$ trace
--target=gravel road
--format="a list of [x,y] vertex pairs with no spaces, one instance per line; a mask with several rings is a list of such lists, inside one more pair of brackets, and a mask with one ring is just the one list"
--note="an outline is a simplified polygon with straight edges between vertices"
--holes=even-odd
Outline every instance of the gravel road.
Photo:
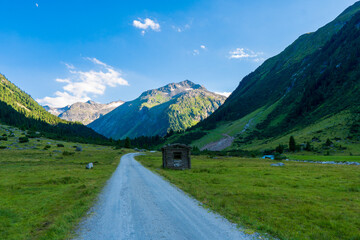
[[209,212],[198,204],[200,203],[189,197],[181,191],[144,167],[133,158],[137,155],[133,153],[123,156],[118,167],[108,182],[100,196],[99,200],[86,219],[81,223],[77,232],[78,236],[76,239],[97,240],[103,239],[107,240],[134,239],[144,240],[151,239],[169,239],[173,240],[188,239],[194,240],[199,239],[204,239],[208,240],[215,239],[235,239],[239,240],[244,239],[259,239],[258,235],[247,235],[237,230],[236,226],[230,223],[219,215]]

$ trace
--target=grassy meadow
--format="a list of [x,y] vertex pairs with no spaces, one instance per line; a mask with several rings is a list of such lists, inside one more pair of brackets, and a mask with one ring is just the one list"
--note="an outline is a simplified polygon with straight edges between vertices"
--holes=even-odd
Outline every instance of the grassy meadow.
[[301,154],[286,154],[286,157],[291,160],[310,161],[318,161],[322,162],[325,161],[344,162],[360,162],[360,156],[352,156],[340,155],[330,156],[316,155],[309,153],[305,153]]
[[[24,134],[21,130],[11,129],[15,136],[9,138],[5,141],[0,141],[0,146],[6,146],[11,149],[0,149],[0,239],[18,240],[23,239],[68,239],[77,224],[90,208],[104,185],[118,165],[121,155],[127,152],[126,150],[114,150],[109,147],[64,142],[40,138],[30,138],[28,143],[19,143],[18,138]],[[85,165],[90,162],[94,162],[94,169],[86,170]],[[75,146],[81,146],[82,151],[75,151]],[[3,126],[0,131],[10,133]]]
[[271,167],[270,164],[276,161],[243,158],[225,157],[192,156],[192,169],[183,171],[161,169],[161,155],[158,153],[148,154],[136,157],[143,165],[163,176],[181,189],[194,197],[206,206],[224,216],[231,221],[244,227],[247,233],[255,232],[268,233],[277,238],[282,239],[300,240],[307,239],[327,240],[332,239],[360,239],[360,168],[356,166],[328,165],[292,162],[285,162],[285,167]]

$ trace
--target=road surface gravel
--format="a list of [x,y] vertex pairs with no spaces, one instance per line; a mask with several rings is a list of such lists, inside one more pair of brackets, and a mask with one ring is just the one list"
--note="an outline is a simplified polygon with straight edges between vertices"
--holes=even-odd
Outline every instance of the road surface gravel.
[[186,195],[180,190],[149,170],[144,167],[134,159],[137,153],[132,153],[123,156],[119,165],[101,193],[98,201],[90,212],[88,217],[81,223],[77,231],[78,237],[74,239],[99,240],[103,239],[108,240],[137,239],[141,240],[154,239],[167,239],[176,240],[189,239],[193,240],[200,239],[204,239],[208,240],[215,239],[236,239],[238,240],[259,239],[258,234],[248,235],[238,230],[234,224],[232,224],[222,217],[207,210],[202,207],[199,202]]

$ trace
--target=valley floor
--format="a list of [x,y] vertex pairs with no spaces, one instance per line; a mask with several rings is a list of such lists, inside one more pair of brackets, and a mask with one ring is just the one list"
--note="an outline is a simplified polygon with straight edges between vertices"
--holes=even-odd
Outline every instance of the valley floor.
[[262,239],[257,235],[248,235],[238,230],[235,225],[231,224],[223,218],[206,210],[200,206],[198,202],[189,197],[181,191],[162,179],[162,178],[145,168],[133,158],[138,154],[128,154],[122,157],[120,164],[118,168],[107,184],[89,218],[85,220],[81,226],[78,239],[91,240],[105,239],[109,240],[152,239],[173,239],[171,240],[184,239],[198,240],[207,239],[232,239],[236,240],[247,239]]
[[360,239],[360,167],[352,165],[327,165],[312,163],[286,162],[284,167],[269,166],[277,161],[249,158],[196,156],[192,156],[192,169],[184,171],[167,170],[161,168],[162,162],[160,153],[148,153],[144,156],[138,156],[137,160],[151,170],[163,176],[184,191],[190,194],[206,206],[225,217],[231,221],[247,228],[246,232],[255,232],[268,233],[277,238],[294,240],[311,239],[321,240],[336,239]]
[[[115,150],[111,147],[66,142],[42,138],[31,138],[25,143],[19,143],[19,137],[24,136],[24,132],[7,126],[0,126],[0,135],[5,132],[9,136],[9,130],[15,134],[0,142],[0,146],[7,147],[4,149],[0,148],[0,240],[42,239],[46,240],[67,239],[71,237],[71,233],[80,220],[92,206],[99,193],[118,165],[121,155],[129,151],[126,150]],[[94,162],[94,168],[86,171],[85,166],[90,162]],[[75,151],[75,147],[81,147],[81,151]]]

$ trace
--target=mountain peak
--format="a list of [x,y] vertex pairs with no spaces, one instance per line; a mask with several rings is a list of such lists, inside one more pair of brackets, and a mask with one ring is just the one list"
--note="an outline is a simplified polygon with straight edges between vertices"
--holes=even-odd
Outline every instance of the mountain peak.
[[200,85],[187,80],[176,83],[171,83],[159,88],[143,92],[140,97],[130,102],[125,103],[106,115],[101,117],[89,125],[93,129],[105,135],[114,139],[122,139],[126,137],[135,137],[146,136],[165,135],[170,128],[175,131],[184,130],[192,126],[198,122],[206,118],[216,110],[227,98],[208,91]]
[[63,108],[53,108],[48,106],[44,106],[45,110],[63,119],[70,121],[74,121],[81,122],[86,125],[90,123],[103,115],[104,115],[118,107],[124,103],[124,102],[120,100],[106,104],[97,103],[91,100],[84,102],[77,102],[71,105],[67,106]]
[[91,100],[87,100],[89,101],[86,101],[86,103],[94,105],[92,104],[96,104],[97,103]]
[[142,94],[144,96],[150,95],[154,93],[155,92],[161,92],[166,94],[170,97],[172,97],[181,93],[192,90],[201,89],[206,90],[204,87],[189,80],[185,80],[177,83],[171,83],[157,89],[147,91]]

